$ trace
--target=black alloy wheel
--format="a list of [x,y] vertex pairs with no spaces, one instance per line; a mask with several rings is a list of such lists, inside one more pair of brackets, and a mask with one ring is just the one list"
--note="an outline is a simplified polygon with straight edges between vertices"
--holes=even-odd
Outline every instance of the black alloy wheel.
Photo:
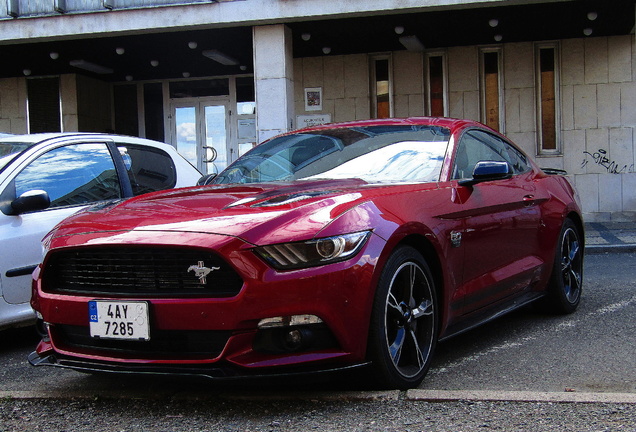
[[581,299],[583,279],[583,264],[584,256],[583,243],[578,229],[572,220],[566,219],[561,230],[558,240],[553,269],[547,295],[543,302],[549,312],[566,314],[574,312],[577,308]]
[[437,340],[438,324],[438,315],[435,285],[429,268],[422,256],[414,249],[409,247],[401,247],[393,253],[383,271],[375,298],[370,332],[369,355],[375,372],[374,379],[381,387],[405,389],[419,385],[428,371]]

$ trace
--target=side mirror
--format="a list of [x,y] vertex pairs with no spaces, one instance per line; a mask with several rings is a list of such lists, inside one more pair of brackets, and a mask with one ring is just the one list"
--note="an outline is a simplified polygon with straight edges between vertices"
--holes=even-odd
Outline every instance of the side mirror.
[[212,181],[217,175],[218,174],[214,173],[212,174],[208,174],[201,177],[197,182],[197,186],[201,186],[210,184]]
[[460,181],[459,184],[463,186],[469,186],[481,182],[499,180],[509,178],[512,176],[510,166],[507,162],[491,161],[481,161],[476,164],[473,173],[473,177],[474,178]]
[[26,192],[25,192],[13,201],[11,202],[12,214],[16,215],[24,213],[32,212],[47,209],[50,205],[50,199],[48,193],[43,190],[31,190]]

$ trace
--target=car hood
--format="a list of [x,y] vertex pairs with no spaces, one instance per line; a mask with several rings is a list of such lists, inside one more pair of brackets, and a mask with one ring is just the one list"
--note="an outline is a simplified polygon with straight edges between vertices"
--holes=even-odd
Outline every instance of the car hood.
[[204,233],[237,237],[252,244],[268,244],[284,241],[305,240],[312,237],[341,214],[379,194],[388,193],[388,185],[372,185],[357,179],[344,180],[298,181],[285,183],[203,186],[165,191],[144,195],[121,202],[94,206],[78,213],[62,222],[52,233],[53,237],[102,232],[118,232],[143,231]]

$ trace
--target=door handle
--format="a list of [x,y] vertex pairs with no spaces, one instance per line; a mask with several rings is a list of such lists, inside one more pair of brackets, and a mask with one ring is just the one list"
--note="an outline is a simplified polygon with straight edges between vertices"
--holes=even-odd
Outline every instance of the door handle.
[[532,206],[535,202],[534,197],[534,195],[530,194],[523,196],[522,201],[523,201],[525,206],[528,207]]
[[[216,149],[210,146],[203,146],[204,152],[207,154],[205,154],[203,159],[204,163],[210,163],[217,159],[217,153]],[[211,156],[208,158],[206,157],[209,150],[211,152]]]

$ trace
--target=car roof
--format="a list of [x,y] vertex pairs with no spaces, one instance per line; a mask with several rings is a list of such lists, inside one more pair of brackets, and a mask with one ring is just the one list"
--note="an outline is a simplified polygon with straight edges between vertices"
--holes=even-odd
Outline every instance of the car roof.
[[350,128],[361,127],[382,126],[415,125],[427,125],[445,127],[452,130],[462,126],[472,125],[481,127],[485,127],[482,124],[471,120],[449,118],[431,117],[410,117],[408,118],[394,118],[380,119],[362,120],[337,123],[330,123],[322,125],[310,127],[294,131],[293,133],[309,131],[339,128]]
[[42,133],[4,136],[0,137],[0,143],[16,143],[39,144],[48,141],[60,139],[64,140],[77,138],[106,139],[112,140],[118,142],[122,142],[134,144],[143,144],[162,148],[173,147],[168,144],[143,138],[128,136],[103,133],[77,132],[67,132],[63,133]]
[[469,127],[473,127],[482,128],[491,131],[496,132],[487,126],[474,120],[461,119],[442,117],[409,117],[407,118],[392,118],[378,119],[360,120],[344,122],[330,123],[308,127],[287,132],[277,136],[282,136],[306,133],[310,133],[333,129],[346,128],[357,128],[397,126],[432,126],[446,128],[452,132]]

